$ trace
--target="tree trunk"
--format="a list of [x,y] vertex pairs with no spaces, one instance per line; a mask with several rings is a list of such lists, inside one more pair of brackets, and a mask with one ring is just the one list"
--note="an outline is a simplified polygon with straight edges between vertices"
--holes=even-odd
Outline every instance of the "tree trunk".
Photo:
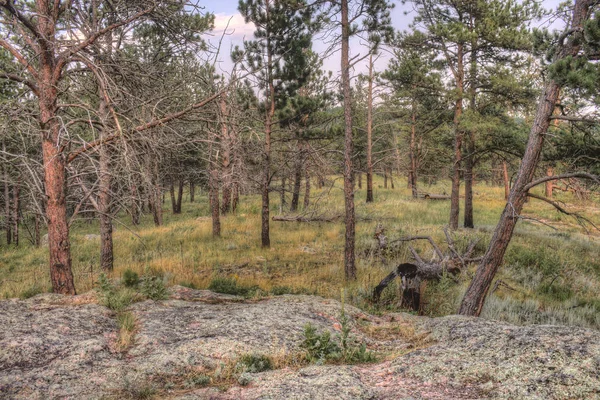
[[[6,242],[9,246],[12,242],[12,234],[11,213],[10,190],[9,182],[8,165],[3,164],[3,178],[4,182],[5,218]],[[6,152],[6,148],[3,142],[3,151]]]
[[507,200],[509,196],[510,190],[510,183],[509,178],[507,165],[506,161],[502,161],[502,166],[503,178],[505,193],[505,200]]
[[181,214],[182,208],[182,203],[184,184],[184,179],[180,177],[178,184],[177,203],[177,214]]
[[383,170],[384,180],[384,189],[387,189],[388,187],[388,178],[387,169],[385,166]]
[[355,222],[354,189],[353,152],[353,140],[350,79],[349,48],[350,27],[348,13],[348,0],[341,0],[341,23],[342,27],[341,44],[341,66],[344,109],[344,189],[345,211],[345,237],[344,264],[345,278],[348,280],[356,280],[355,252]]
[[113,271],[113,238],[112,234],[113,230],[111,215],[111,183],[110,160],[110,151],[107,145],[101,145],[99,151],[99,181],[98,208],[100,224],[101,247],[100,262],[101,268],[105,271]]
[[293,212],[297,211],[299,203],[302,176],[302,172],[304,160],[304,154],[303,143],[298,138],[297,145],[296,160],[294,168],[294,184],[291,203],[290,207],[290,211]]
[[395,189],[395,187],[393,179],[393,170],[390,166],[390,168],[388,168],[389,173],[389,177],[391,189]]
[[[487,293],[500,266],[527,197],[527,191],[526,187],[532,180],[543,149],[544,140],[549,126],[552,114],[559,96],[560,85],[551,79],[545,86],[544,91],[539,100],[535,119],[530,132],[528,142],[522,162],[514,184],[510,192],[508,201],[498,223],[486,253],[477,270],[475,275],[464,296],[460,308],[459,313],[463,315],[479,316],[482,310]],[[584,31],[582,27],[589,16],[589,8],[593,2],[590,0],[576,1],[570,26],[573,32],[579,32]],[[578,36],[582,34],[575,33],[570,37],[568,42],[560,49],[556,59],[561,59],[567,56],[575,56],[579,51],[579,46],[582,41]]]
[[357,175],[358,184],[358,188],[361,189],[362,189],[362,174],[360,171]]
[[134,182],[131,186],[131,211],[132,225],[137,226],[140,222],[140,212],[143,212],[143,208],[144,202],[140,198],[140,194],[137,186]]
[[226,91],[220,97],[219,105],[221,122],[221,147],[222,167],[222,171],[221,175],[222,179],[222,196],[221,211],[224,216],[229,213],[231,209],[231,196],[232,176],[231,147],[232,141],[229,134],[228,123],[228,113],[226,101]]
[[177,203],[175,195],[175,188],[173,180],[173,178],[170,179],[169,191],[171,202],[172,208],[172,212],[173,214],[177,214]]
[[195,199],[195,184],[191,179],[189,184],[190,198],[190,203],[194,203]]
[[221,233],[220,215],[219,198],[219,184],[218,186],[219,177],[218,158],[213,161],[212,146],[210,146],[209,167],[210,168],[209,175],[209,198],[212,220],[212,231],[213,237],[219,237]]
[[[553,181],[547,181],[545,184],[545,194],[546,198],[551,199],[552,199],[553,195]],[[546,175],[549,176],[553,176],[553,168],[552,166],[548,166],[546,171]]]
[[232,195],[231,208],[232,214],[236,212],[239,201],[239,186],[237,182],[234,182],[232,186]]
[[12,216],[13,242],[15,246],[19,246],[19,218],[20,196],[20,186],[17,182],[13,187],[13,203]]
[[305,189],[303,207],[304,210],[307,210],[310,204],[310,195],[311,187],[309,170],[308,165],[308,161],[306,161],[305,164],[305,169],[304,173],[305,179]]
[[367,185],[366,202],[369,203],[374,201],[373,194],[373,172],[372,149],[372,118],[373,102],[372,98],[373,84],[373,57],[371,53],[369,60],[369,72],[367,100],[367,171]]
[[465,167],[464,179],[465,183],[464,222],[464,228],[474,228],[473,211],[473,158],[471,155],[474,150],[472,143],[473,139],[469,136],[467,143],[468,150],[469,155],[465,159],[464,163]]
[[[275,112],[275,90],[273,74],[273,58],[271,46],[271,36],[267,29],[266,38],[267,36],[267,67],[268,97],[267,102],[268,106],[265,117],[265,133],[263,170],[262,185],[262,199],[261,222],[261,244],[264,249],[270,247],[269,189],[270,181],[271,157],[271,142],[272,122]],[[269,7],[268,2],[265,8],[267,14],[265,18],[269,19]]]
[[462,128],[460,126],[460,119],[462,114],[463,106],[464,70],[463,64],[464,46],[461,42],[457,47],[457,54],[456,81],[457,97],[455,105],[454,118],[453,122],[454,128],[454,158],[452,178],[451,203],[449,226],[453,230],[458,229],[459,213],[460,172],[461,170],[461,150],[463,138]]
[[160,182],[159,165],[158,160],[154,159],[151,159],[152,167],[152,172],[151,170],[152,177],[151,186],[150,190],[151,202],[154,224],[155,222],[155,226],[161,226],[163,223],[163,218],[162,201],[163,197],[162,190]]
[[40,216],[37,212],[35,215],[34,226],[34,245],[37,249],[41,246],[41,229]]
[[[410,167],[409,174],[408,185],[412,192],[412,196],[414,199],[418,198],[417,175],[417,166],[416,143],[416,106],[414,100],[411,105],[411,132],[409,149]],[[413,85],[413,91],[415,88]]]

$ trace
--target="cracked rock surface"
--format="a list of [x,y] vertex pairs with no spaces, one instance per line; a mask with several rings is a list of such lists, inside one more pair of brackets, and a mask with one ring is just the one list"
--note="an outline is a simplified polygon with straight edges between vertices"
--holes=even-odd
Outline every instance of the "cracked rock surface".
[[247,386],[231,385],[224,387],[179,387],[164,382],[180,382],[188,371],[212,371],[244,354],[257,353],[281,359],[299,352],[305,324],[310,323],[319,331],[330,330],[335,336],[339,331],[340,302],[313,296],[282,296],[252,301],[208,291],[172,287],[170,300],[146,301],[132,305],[128,310],[136,317],[137,326],[133,346],[122,352],[117,345],[118,327],[114,312],[97,304],[93,293],[73,297],[45,294],[26,300],[0,300],[0,399],[107,399],[131,397],[140,388],[151,387],[155,397],[185,400],[204,399],[467,399],[498,398],[562,399],[567,398],[591,399],[600,397],[600,332],[570,327],[546,326],[514,326],[492,321],[454,316],[432,319],[399,314],[375,317],[349,306],[344,308],[352,320],[352,335],[371,349],[385,353],[385,357],[375,364],[289,367],[260,373],[247,374]]

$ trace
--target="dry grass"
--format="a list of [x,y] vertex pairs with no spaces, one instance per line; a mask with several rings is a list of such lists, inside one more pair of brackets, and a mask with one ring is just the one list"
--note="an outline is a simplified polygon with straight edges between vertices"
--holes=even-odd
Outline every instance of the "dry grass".
[[[372,235],[377,223],[383,223],[390,238],[411,234],[430,234],[438,241],[443,241],[442,227],[448,222],[449,201],[414,201],[406,188],[382,189],[382,178],[375,177],[375,203],[365,204],[365,189],[356,192],[358,222],[357,229],[358,280],[346,283],[343,278],[343,223],[305,223],[271,222],[271,249],[261,249],[260,244],[260,197],[244,196],[237,214],[222,217],[222,238],[212,238],[207,199],[198,195],[196,204],[184,201],[183,215],[170,215],[169,204],[165,204],[165,225],[155,228],[150,216],[145,216],[140,226],[130,228],[135,234],[115,223],[115,269],[111,277],[120,277],[127,268],[141,275],[150,270],[162,271],[170,284],[182,284],[198,288],[207,288],[214,277],[223,276],[236,279],[241,286],[258,286],[264,292],[312,293],[332,298],[339,298],[340,289],[344,287],[351,303],[368,308],[372,289],[389,271],[395,262],[409,260],[409,252],[403,247],[389,265],[384,265],[368,251],[374,246]],[[537,222],[528,220],[519,223],[500,278],[519,291],[513,293],[501,287],[496,294],[518,299],[533,298],[556,306],[568,292],[582,302],[600,305],[597,294],[600,283],[600,255],[598,234],[587,235],[573,220],[554,211],[550,205],[532,199],[526,206],[525,213],[561,228],[555,231]],[[49,289],[46,248],[36,249],[26,244],[18,248],[4,248],[0,258],[0,297],[15,297]],[[96,223],[77,222],[72,231],[73,266],[78,292],[83,293],[94,286],[98,276],[99,242],[85,240],[84,235],[99,232]],[[475,189],[475,230],[459,230],[456,241],[463,243],[474,237],[481,238],[480,251],[484,250],[504,205],[503,188],[478,184]],[[431,305],[430,315],[447,314],[466,284],[466,276],[459,286],[452,289],[452,298],[439,299],[443,291],[435,285],[428,287],[428,293],[437,298],[424,298]],[[343,199],[340,187],[336,187],[318,201],[319,213],[334,215],[343,214]],[[568,194],[558,193],[557,198],[586,213],[591,219],[600,224],[598,201],[577,202]],[[542,252],[557,260],[555,267],[537,266],[535,255]],[[449,182],[443,182],[435,186],[421,188],[434,193],[449,192]],[[278,198],[274,197],[271,212],[275,215],[279,209]],[[395,293],[388,293],[390,309],[394,309]],[[424,243],[418,247],[427,257],[430,250]],[[539,291],[553,279],[550,289]],[[129,220],[124,215],[121,222],[128,224]],[[325,193],[314,190],[315,195]],[[525,268],[528,262],[533,268]]]

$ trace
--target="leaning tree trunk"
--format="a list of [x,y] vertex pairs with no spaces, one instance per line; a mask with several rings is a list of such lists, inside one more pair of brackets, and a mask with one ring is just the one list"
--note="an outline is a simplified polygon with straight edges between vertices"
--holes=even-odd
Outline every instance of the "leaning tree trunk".
[[459,199],[460,185],[461,157],[461,148],[464,134],[460,125],[460,119],[462,114],[463,106],[464,70],[463,62],[464,48],[463,44],[459,42],[457,52],[456,82],[457,98],[455,105],[453,125],[454,127],[454,160],[452,172],[452,183],[451,196],[450,217],[449,224],[450,228],[454,230],[458,229],[459,215]]
[[[459,313],[463,315],[479,316],[482,310],[487,293],[500,266],[527,197],[527,186],[532,180],[542,152],[545,136],[547,132],[552,114],[559,96],[560,86],[558,82],[551,80],[545,85],[543,93],[539,99],[536,115],[529,136],[528,142],[520,168],[510,193],[509,198],[492,238],[487,251],[476,272],[463,298],[460,308]],[[572,36],[558,51],[555,61],[571,56],[577,55],[582,41],[580,37],[583,25],[589,16],[589,9],[594,1],[590,0],[578,0],[574,7],[571,26]]]
[[503,180],[505,192],[505,200],[507,200],[509,196],[510,190],[510,184],[508,172],[507,162],[503,160],[502,165],[502,169]]
[[344,104],[344,130],[345,134],[344,139],[344,189],[345,211],[345,236],[344,265],[345,277],[348,281],[356,279],[355,251],[355,219],[353,161],[353,141],[352,118],[351,102],[349,50],[350,25],[348,14],[348,0],[341,0],[341,24],[342,28],[341,43],[341,61],[342,85]]

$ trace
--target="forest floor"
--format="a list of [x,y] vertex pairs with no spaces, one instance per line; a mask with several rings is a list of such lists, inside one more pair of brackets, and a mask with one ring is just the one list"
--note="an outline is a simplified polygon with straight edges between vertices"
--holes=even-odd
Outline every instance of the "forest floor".
[[[384,189],[382,177],[375,177],[375,203],[365,204],[365,188],[356,191],[357,217],[357,253],[358,279],[350,284],[343,280],[343,218],[333,222],[271,222],[271,249],[260,248],[260,196],[242,196],[237,213],[222,218],[222,237],[213,239],[208,204],[205,194],[197,195],[193,204],[185,194],[181,215],[172,215],[168,199],[164,206],[164,226],[155,227],[150,216],[146,215],[139,226],[132,226],[128,215],[121,215],[115,226],[115,269],[109,278],[120,278],[127,269],[142,275],[158,275],[168,284],[238,294],[251,298],[259,298],[274,294],[314,294],[339,300],[342,288],[351,304],[371,312],[398,311],[398,288],[394,284],[383,293],[381,305],[373,305],[370,300],[373,288],[391,271],[396,263],[410,261],[409,249],[404,245],[385,265],[374,254],[376,243],[373,236],[376,225],[383,224],[390,239],[411,235],[430,235],[442,246],[444,239],[443,227],[448,223],[449,200],[412,200],[403,180],[393,189]],[[483,315],[487,318],[502,320],[515,324],[545,323],[600,328],[600,232],[583,229],[576,220],[556,211],[551,205],[533,199],[525,206],[525,219],[519,222],[494,291],[488,298]],[[29,297],[49,290],[47,247],[35,248],[27,242],[27,232],[24,228],[19,248],[0,246],[0,298]],[[480,239],[476,248],[477,256],[483,253],[504,206],[503,188],[479,183],[474,190],[475,229],[461,229],[453,235],[459,248],[464,247],[474,238]],[[71,230],[73,263],[77,291],[83,293],[97,285],[99,274],[99,234],[96,222],[77,221]],[[457,282],[447,279],[426,285],[423,296],[423,315],[434,316],[454,314],[474,267]],[[337,179],[331,188],[312,191],[310,212],[314,215],[343,216],[342,181]],[[554,199],[564,202],[569,209],[580,212],[600,226],[600,202],[598,198],[585,201],[575,200],[570,193],[557,192]],[[449,181],[431,186],[421,186],[420,191],[433,193],[450,193]],[[272,193],[271,216],[280,214],[279,194]],[[426,243],[414,244],[425,258],[433,251]]]
[[[452,316],[434,319],[393,312],[378,317],[333,299],[303,295],[285,295],[250,299],[173,285],[161,300],[139,300],[118,311],[106,300],[117,293],[100,289],[76,296],[41,294],[25,300],[15,299],[0,301],[0,397],[13,400],[48,399],[86,399],[269,400],[532,399],[592,399],[600,397],[600,332],[589,329],[543,325],[519,326],[477,318]],[[123,324],[125,314],[129,316],[130,324]],[[315,332],[307,335],[307,326]]]

